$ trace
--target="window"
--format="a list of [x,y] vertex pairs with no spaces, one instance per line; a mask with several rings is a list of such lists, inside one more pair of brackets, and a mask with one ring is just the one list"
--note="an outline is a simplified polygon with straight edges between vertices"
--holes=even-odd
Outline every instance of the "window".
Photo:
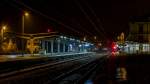
[[144,38],[143,40],[143,32],[144,28],[143,30],[143,24],[139,24],[139,34],[138,38],[139,42],[143,42]]
[[143,24],[139,24],[139,34],[143,34]]

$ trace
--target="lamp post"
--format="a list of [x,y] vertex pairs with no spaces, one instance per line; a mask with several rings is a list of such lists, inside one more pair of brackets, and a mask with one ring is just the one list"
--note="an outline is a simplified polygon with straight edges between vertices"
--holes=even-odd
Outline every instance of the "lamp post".
[[[28,17],[29,15],[29,13],[28,12],[24,12],[22,16],[22,35],[24,35],[24,30],[25,24],[24,26],[25,22],[25,17]],[[24,46],[24,40],[22,38],[22,54],[23,56]]]
[[28,12],[24,12],[23,16],[22,17],[22,34],[24,34],[24,27],[25,21],[25,17],[28,17],[29,15],[29,13]]
[[4,39],[4,33],[6,29],[6,26],[3,26],[1,30],[2,42]]

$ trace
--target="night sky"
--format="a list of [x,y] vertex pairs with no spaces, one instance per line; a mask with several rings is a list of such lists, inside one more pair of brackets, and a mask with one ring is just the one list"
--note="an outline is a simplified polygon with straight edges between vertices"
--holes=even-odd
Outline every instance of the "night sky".
[[0,3],[0,26],[4,25],[2,24],[7,24],[8,28],[14,31],[19,32],[21,31],[21,24],[22,20],[21,19],[23,10],[29,11],[30,15],[28,18],[25,18],[25,33],[32,33],[47,32],[47,29],[51,29],[51,31],[57,31],[70,35],[74,35],[84,37],[82,36],[92,37],[96,36],[100,39],[108,38],[114,38],[122,32],[126,33],[127,36],[128,32],[128,28],[129,30],[128,24],[132,16],[143,16],[148,15],[149,17],[150,11],[150,0],[1,0]]

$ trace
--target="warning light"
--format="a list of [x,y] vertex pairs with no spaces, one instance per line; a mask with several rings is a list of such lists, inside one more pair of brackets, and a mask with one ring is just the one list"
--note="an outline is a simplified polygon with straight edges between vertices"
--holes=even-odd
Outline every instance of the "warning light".
[[51,29],[48,29],[47,31],[48,33],[51,32]]
[[113,51],[117,51],[118,46],[117,45],[114,41],[111,46],[112,50]]
[[116,49],[118,47],[114,46],[113,49]]

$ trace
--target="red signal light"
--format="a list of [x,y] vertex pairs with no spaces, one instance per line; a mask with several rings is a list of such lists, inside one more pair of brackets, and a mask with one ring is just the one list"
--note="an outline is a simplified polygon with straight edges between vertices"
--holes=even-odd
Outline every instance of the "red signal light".
[[112,51],[116,51],[117,49],[118,48],[116,43],[114,41],[111,45]]
[[113,49],[116,49],[118,47],[114,46]]
[[51,32],[51,29],[48,29],[47,31],[48,33]]

